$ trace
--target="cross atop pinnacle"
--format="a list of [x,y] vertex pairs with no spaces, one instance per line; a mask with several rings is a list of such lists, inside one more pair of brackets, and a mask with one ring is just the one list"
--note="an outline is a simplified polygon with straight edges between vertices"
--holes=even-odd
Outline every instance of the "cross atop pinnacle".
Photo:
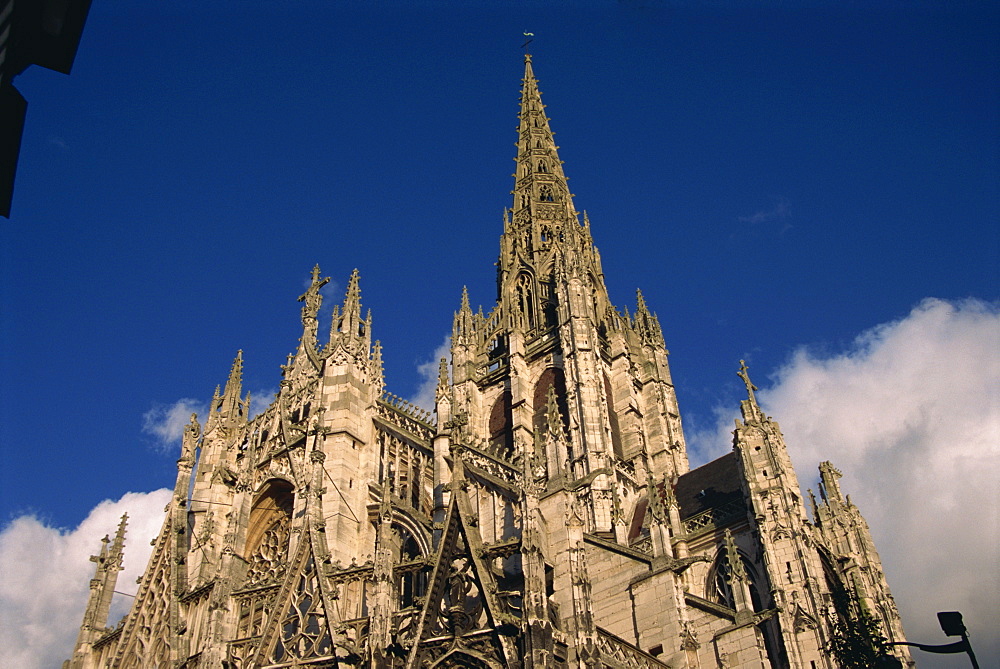
[[756,405],[756,400],[753,392],[758,389],[751,381],[748,374],[748,368],[744,360],[740,360],[741,365],[740,370],[737,374],[744,381],[748,394],[749,399],[752,404]]
[[297,299],[305,304],[302,308],[302,316],[303,324],[307,327],[314,322],[319,311],[322,301],[322,296],[319,290],[330,281],[330,277],[320,278],[320,268],[318,264],[314,266],[311,275],[311,282],[306,292]]

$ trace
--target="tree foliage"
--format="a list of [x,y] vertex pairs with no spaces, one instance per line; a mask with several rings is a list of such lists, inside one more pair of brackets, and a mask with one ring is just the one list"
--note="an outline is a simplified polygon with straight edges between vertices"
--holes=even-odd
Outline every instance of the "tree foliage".
[[865,669],[892,666],[890,655],[891,647],[882,632],[881,625],[852,592],[843,587],[834,588],[832,595],[837,615],[832,628],[828,651],[833,654],[842,669]]

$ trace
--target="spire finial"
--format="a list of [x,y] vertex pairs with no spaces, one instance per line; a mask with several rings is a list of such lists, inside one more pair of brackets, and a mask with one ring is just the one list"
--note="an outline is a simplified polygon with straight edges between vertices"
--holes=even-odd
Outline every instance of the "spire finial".
[[548,432],[552,437],[561,438],[563,435],[563,424],[557,396],[553,385],[548,388],[546,399],[546,419]]
[[360,285],[360,272],[355,268],[350,275],[340,316],[336,316],[333,325],[332,332],[344,333],[353,336],[367,336],[367,332],[362,330],[365,324],[361,316]]
[[637,300],[637,313],[642,312],[649,312],[645,302],[641,289],[637,288],[636,290]]
[[740,360],[741,367],[737,375],[744,381],[750,402],[756,406],[756,400],[753,392],[759,389],[751,382],[748,373],[748,368],[744,360]]
[[224,397],[240,397],[241,391],[243,364],[242,348],[237,353],[232,364],[230,372],[223,394]]
[[124,542],[128,520],[128,514],[127,512],[122,515],[116,533],[116,535],[112,549],[112,552],[117,555],[121,555],[124,547]]
[[385,384],[384,379],[384,373],[382,357],[382,349],[380,341],[376,340],[372,348],[371,367],[373,384],[375,387],[377,397],[381,397],[384,391]]
[[461,303],[461,308],[462,312],[467,311],[471,312],[471,310],[468,292],[467,286],[463,286],[462,292]]
[[531,57],[527,50],[528,45],[532,42],[534,37],[534,33],[525,31],[523,33],[525,40],[521,48],[525,50],[525,61],[530,63]]
[[303,324],[306,328],[314,321],[322,303],[322,297],[319,290],[330,281],[330,277],[320,278],[320,268],[317,263],[311,271],[311,282],[305,293],[298,298],[298,301],[304,302],[302,309],[302,318]]

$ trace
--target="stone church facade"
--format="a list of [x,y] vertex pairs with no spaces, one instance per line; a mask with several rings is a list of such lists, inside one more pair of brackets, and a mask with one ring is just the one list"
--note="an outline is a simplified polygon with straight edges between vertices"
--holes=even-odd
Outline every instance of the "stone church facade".
[[574,208],[528,56],[525,61],[512,207],[503,216],[496,306],[474,311],[465,292],[452,322],[451,361],[441,360],[435,410],[431,415],[385,392],[380,349],[363,308],[356,270],[323,338],[317,318],[324,282],[318,267],[301,301],[302,334],[296,353],[287,360],[274,404],[253,418],[241,386],[242,354],[200,424],[194,415],[184,434],[174,494],[130,612],[116,629],[106,628],[111,596],[121,564],[126,521],[103,546],[70,668],[428,667],[633,669],[735,667],[832,669],[838,665],[826,651],[835,615],[830,591],[845,586],[871,611],[890,640],[903,640],[902,628],[865,520],[839,487],[837,469],[822,463],[820,499],[804,500],[778,424],[761,411],[745,364],[738,370],[747,387],[730,454],[691,470],[661,327],[639,293],[633,312],[611,304],[588,220]]

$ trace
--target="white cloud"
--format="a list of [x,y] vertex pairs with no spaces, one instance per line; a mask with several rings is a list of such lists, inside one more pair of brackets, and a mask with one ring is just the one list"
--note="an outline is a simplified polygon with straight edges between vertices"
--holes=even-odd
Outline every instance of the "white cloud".
[[182,398],[173,404],[155,406],[143,415],[143,431],[153,436],[158,440],[159,446],[165,450],[180,443],[184,427],[189,423],[192,412],[198,414],[202,422],[208,411],[208,403],[189,398]]
[[[773,387],[758,394],[763,407],[780,422],[803,486],[812,487],[816,463],[829,458],[844,474],[842,486],[869,521],[909,638],[924,643],[946,643],[934,613],[943,610],[961,610],[973,635],[973,645],[985,666],[1000,664],[1000,643],[995,635],[996,607],[1000,599],[1000,541],[997,488],[1000,451],[1000,308],[977,300],[953,302],[927,298],[900,321],[883,324],[861,334],[847,352],[827,358],[801,348],[776,375]],[[915,650],[920,667],[955,666],[955,656],[932,656]]]
[[[98,504],[74,530],[55,529],[33,515],[18,516],[0,533],[0,645],[4,650],[4,665],[21,669],[40,669],[61,666],[62,661],[70,657],[85,607],[95,564],[88,557],[99,553],[101,537],[115,533],[122,514],[127,512],[129,516],[123,565],[124,569],[119,575],[116,590],[130,594],[137,591],[136,580],[145,568],[151,549],[150,540],[158,534],[164,518],[164,508],[171,496],[170,490],[163,489],[147,493],[127,493],[118,501],[106,500]],[[108,624],[114,626],[131,604],[131,598],[116,594]]]
[[[816,489],[817,464],[828,459],[845,475],[840,484],[868,520],[909,640],[932,644],[951,643],[938,626],[936,611],[961,611],[972,634],[973,647],[983,666],[1000,666],[1000,643],[994,631],[996,602],[1000,601],[1000,529],[996,491],[1000,444],[1000,307],[977,300],[956,301],[925,299],[904,318],[863,332],[843,354],[823,355],[801,347],[773,377],[773,383],[756,394],[763,408],[780,423],[802,487]],[[714,425],[694,425],[687,442],[699,462],[716,458],[732,448],[733,418],[739,415],[735,407],[715,410]],[[933,655],[914,650],[914,658],[924,669],[961,665],[954,655]]]
[[[1000,457],[1000,307],[975,300],[951,302],[927,298],[900,321],[883,324],[860,334],[846,352],[828,356],[800,348],[773,377],[773,383],[756,394],[764,409],[779,422],[802,486],[816,488],[818,462],[830,459],[844,474],[841,484],[868,520],[909,639],[928,644],[949,643],[937,624],[936,611],[961,610],[982,666],[1000,666],[1000,642],[994,633],[996,604],[1000,599],[1000,541],[997,488]],[[730,449],[736,409],[716,410],[715,426],[695,426],[688,443],[700,461],[712,460]],[[956,667],[956,656],[932,655],[914,650],[920,667]]]
[[446,336],[443,341],[433,352],[429,361],[418,364],[417,370],[422,380],[417,392],[408,401],[428,411],[433,411],[435,407],[435,397],[438,380],[439,366],[441,357],[450,360],[450,336]]
[[264,411],[275,401],[275,397],[278,391],[277,388],[271,388],[259,389],[250,393],[251,398],[250,407],[250,419],[254,418]]

